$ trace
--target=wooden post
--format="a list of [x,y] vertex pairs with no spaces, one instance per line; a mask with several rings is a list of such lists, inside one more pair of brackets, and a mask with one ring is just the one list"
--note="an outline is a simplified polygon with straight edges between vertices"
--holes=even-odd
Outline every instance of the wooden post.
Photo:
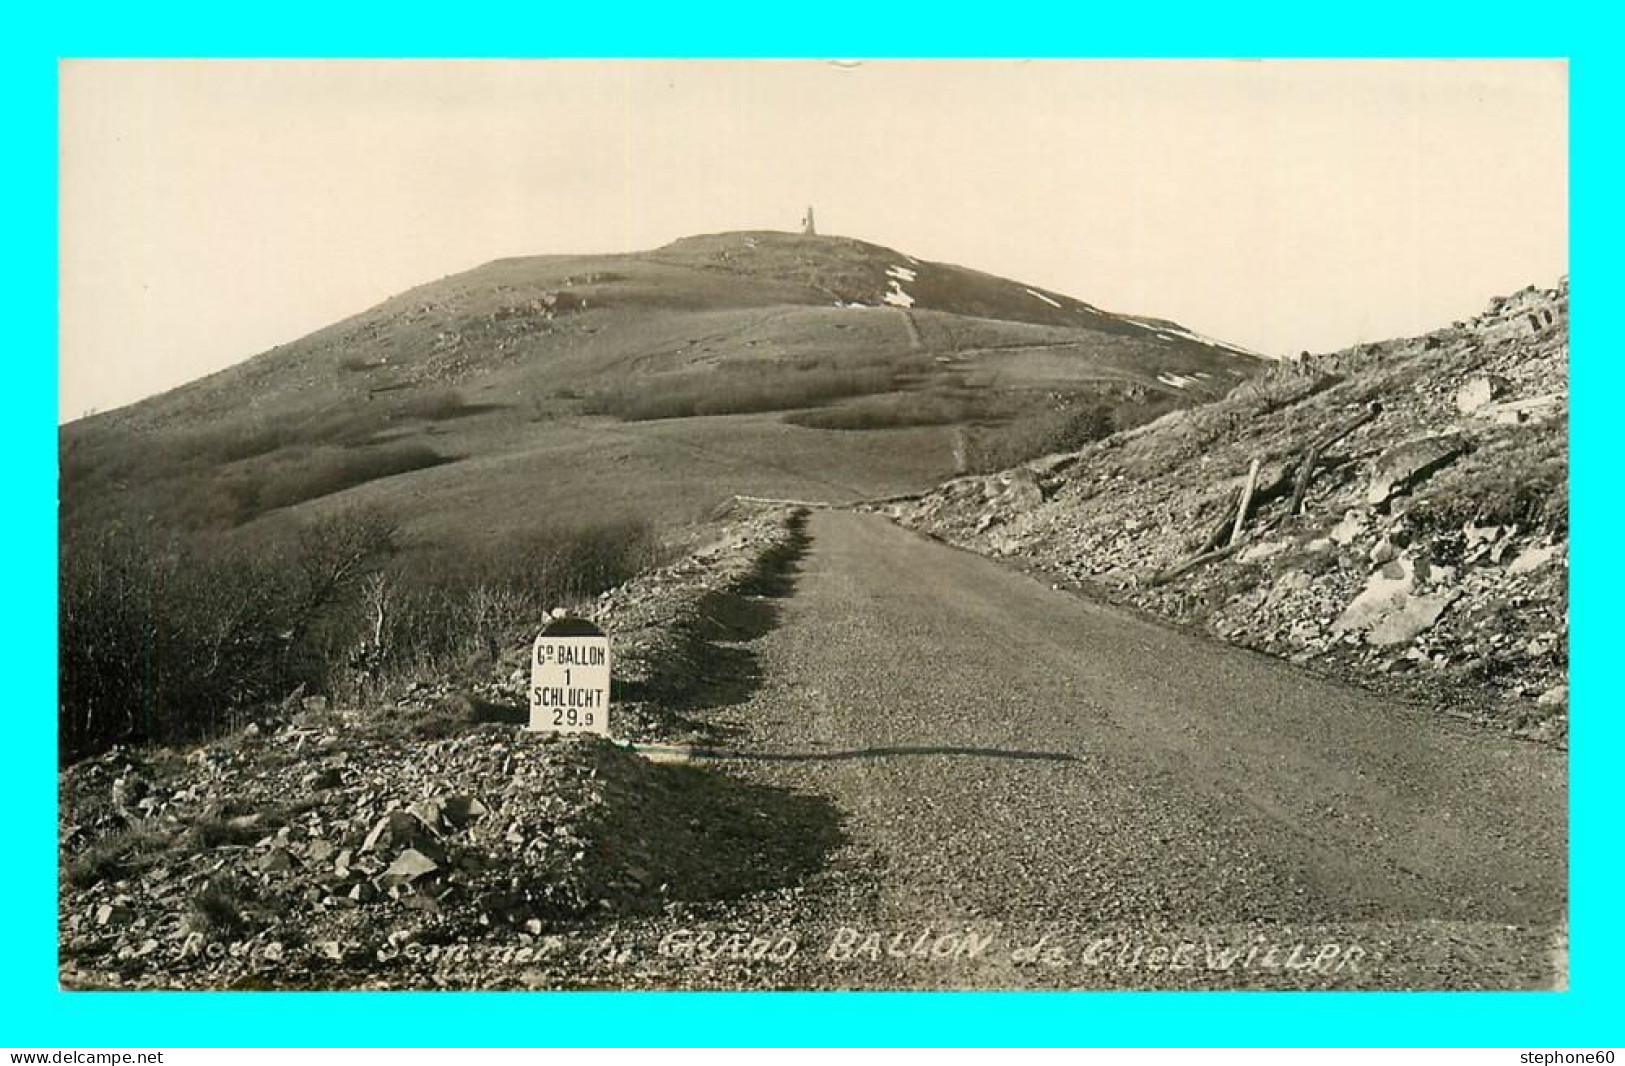
[[1209,562],[1228,557],[1236,551],[1237,545],[1230,545],[1203,552],[1167,570],[1152,575],[1148,582],[1152,586],[1163,584],[1173,580]]
[[1319,461],[1323,445],[1315,443],[1307,450],[1297,473],[1295,486],[1287,513],[1288,517],[1296,516],[1301,513],[1304,500],[1316,466]]
[[1381,405],[1373,400],[1366,410],[1333,429],[1330,433],[1311,445],[1306,451],[1297,475],[1295,487],[1287,513],[1288,517],[1295,516],[1301,512],[1307,491],[1316,467],[1327,450],[1357,429],[1376,418],[1382,411]]
[[1224,545],[1233,523],[1231,509],[1239,498],[1240,487],[1229,494],[1220,512],[1220,517],[1196,553],[1200,555],[1214,550]]
[[1260,462],[1259,458],[1254,458],[1251,462],[1246,481],[1241,496],[1234,525],[1231,532],[1229,544],[1233,546],[1238,542],[1243,531],[1260,469]]

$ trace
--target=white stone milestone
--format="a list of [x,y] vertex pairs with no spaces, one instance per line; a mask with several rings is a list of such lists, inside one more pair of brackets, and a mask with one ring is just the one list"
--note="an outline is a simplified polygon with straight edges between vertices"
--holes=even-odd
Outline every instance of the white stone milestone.
[[529,731],[565,733],[594,733],[608,736],[611,668],[609,638],[587,620],[559,618],[549,622],[536,639],[532,653]]

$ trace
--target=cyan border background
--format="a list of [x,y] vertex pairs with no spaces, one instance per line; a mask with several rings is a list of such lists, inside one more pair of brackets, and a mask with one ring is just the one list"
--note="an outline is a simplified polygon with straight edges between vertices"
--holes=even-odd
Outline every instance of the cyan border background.
[[[74,4],[55,12],[20,6],[7,14],[0,72],[9,149],[0,176],[9,223],[2,265],[10,307],[5,371],[13,398],[2,430],[11,467],[10,517],[4,524],[9,743],[0,744],[0,907],[11,948],[0,967],[0,1041],[10,1046],[383,1046],[872,1044],[1581,1046],[1620,1040],[1619,832],[1615,766],[1621,735],[1607,659],[1621,570],[1607,531],[1622,512],[1610,479],[1619,450],[1609,422],[1620,352],[1607,333],[1620,252],[1617,17],[1566,3],[1372,4],[1345,7],[1302,3],[1112,5],[915,3],[826,4],[799,10],[768,5],[498,4]],[[687,993],[66,994],[55,991],[55,775],[56,61],[63,57],[140,56],[1440,56],[1569,57],[1571,82],[1572,466],[1572,989],[1566,993],[1202,993],[691,994]]]

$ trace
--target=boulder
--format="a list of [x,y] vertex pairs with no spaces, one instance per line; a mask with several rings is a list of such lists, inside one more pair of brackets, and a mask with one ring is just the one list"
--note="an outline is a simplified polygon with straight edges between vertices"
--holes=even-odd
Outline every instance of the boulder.
[[1554,544],[1528,547],[1508,564],[1506,569],[1507,575],[1517,575],[1535,570],[1547,564],[1557,553],[1557,548]]
[[1274,592],[1278,596],[1308,589],[1314,581],[1306,571],[1299,569],[1292,569],[1286,571],[1279,576],[1274,585]]
[[418,801],[409,806],[407,810],[431,830],[438,833],[452,832],[462,828],[488,811],[485,805],[472,796],[451,794]]
[[328,767],[306,775],[301,782],[303,786],[313,791],[321,791],[336,788],[342,785],[344,780],[342,771],[337,767]]
[[1462,414],[1471,413],[1494,401],[1501,399],[1511,394],[1511,383],[1500,375],[1488,374],[1473,377],[1463,384],[1456,392],[1455,401],[1457,408]]
[[1333,542],[1340,545],[1348,545],[1360,537],[1366,529],[1366,513],[1357,509],[1352,509],[1346,512],[1342,520],[1328,532],[1327,536]]
[[1414,572],[1407,559],[1396,559],[1384,565],[1371,575],[1366,586],[1347,606],[1333,625],[1333,631],[1338,633],[1367,630],[1415,589]]
[[436,833],[443,832],[446,828],[442,816],[442,802],[438,799],[418,800],[407,807],[407,812],[415,817],[429,830]]
[[279,845],[271,848],[260,860],[258,864],[260,871],[270,873],[285,873],[291,871],[295,864],[293,857],[287,848]]
[[417,817],[407,811],[398,809],[387,812],[373,827],[366,836],[360,850],[364,853],[372,851],[391,844],[408,843],[423,833],[425,828]]
[[1408,643],[1435,624],[1444,611],[1459,595],[1459,590],[1450,589],[1424,595],[1409,595],[1372,627],[1366,637],[1369,643],[1380,646]]
[[388,888],[404,884],[411,884],[439,870],[439,864],[429,857],[416,849],[408,848],[400,853],[389,867],[378,877],[378,882],[381,887]]
[[1312,586],[1313,580],[1306,571],[1299,569],[1289,569],[1282,573],[1272,584],[1264,602],[1271,604],[1278,603],[1306,590]]
[[376,823],[363,842],[360,851],[364,853],[396,848],[410,848],[437,856],[443,853],[429,826],[417,815],[409,811],[396,809],[388,812]]
[[1380,646],[1407,643],[1435,624],[1444,611],[1459,596],[1459,589],[1442,589],[1426,594],[1417,592],[1418,581],[1427,579],[1429,572],[1426,562],[1402,556],[1384,565],[1371,575],[1364,590],[1349,604],[1333,625],[1333,632],[1343,634],[1363,634],[1368,643]]
[[443,819],[454,828],[461,828],[482,817],[490,811],[478,798],[465,795],[447,795],[440,800]]
[[1297,621],[1287,630],[1287,638],[1296,645],[1305,645],[1319,637],[1321,632],[1319,626],[1314,620],[1305,618]]
[[1556,416],[1563,409],[1566,393],[1551,393],[1524,399],[1487,404],[1474,411],[1475,416],[1488,419],[1498,424],[1509,425],[1519,425],[1544,422]]
[[1381,506],[1395,496],[1410,489],[1463,454],[1466,449],[1463,439],[1454,435],[1439,435],[1406,442],[1386,452],[1377,460],[1367,492],[1366,501],[1371,507]]
[[1238,561],[1243,563],[1264,560],[1282,554],[1291,547],[1291,542],[1286,540],[1276,540],[1272,541],[1263,541],[1252,545],[1245,549],[1238,557]]
[[122,925],[131,919],[132,913],[128,907],[104,903],[97,907],[94,917],[95,924],[99,926]]
[[1020,510],[1032,509],[1043,503],[1044,495],[1037,475],[1031,468],[1019,467],[998,476],[1003,486],[999,501],[1005,506]]

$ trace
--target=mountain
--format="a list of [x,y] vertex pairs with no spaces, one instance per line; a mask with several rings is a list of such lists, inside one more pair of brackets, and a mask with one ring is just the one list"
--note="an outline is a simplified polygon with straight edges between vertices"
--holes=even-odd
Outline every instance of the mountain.
[[388,504],[408,527],[432,539],[460,536],[468,527],[519,528],[564,512],[644,516],[680,525],[734,492],[847,500],[919,490],[977,462],[978,450],[1018,449],[1066,421],[1072,432],[1108,431],[1220,396],[1268,363],[1166,321],[1114,314],[1066,295],[844,237],[738,232],[691,237],[642,254],[506,258],[407,291],[353,317],[162,395],[70,424],[62,429],[64,522],[73,526],[131,514],[189,528],[227,528],[355,503]]

